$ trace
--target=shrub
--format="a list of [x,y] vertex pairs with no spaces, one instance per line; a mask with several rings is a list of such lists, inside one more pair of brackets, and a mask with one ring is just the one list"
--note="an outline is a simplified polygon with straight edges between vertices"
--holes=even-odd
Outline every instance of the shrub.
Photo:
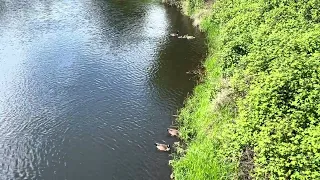
[[[223,177],[234,178],[239,178],[233,171],[241,171],[241,154],[244,150],[249,148],[254,151],[254,165],[250,175],[257,179],[320,179],[320,74],[320,0],[314,0],[270,0],[216,0],[212,10],[211,17],[206,17],[201,26],[208,32],[209,46],[214,44],[215,49],[210,51],[212,57],[207,60],[207,72],[204,84],[197,88],[193,97],[189,99],[186,106],[181,112],[180,118],[181,128],[187,132],[183,138],[189,142],[189,150],[174,166],[175,170],[186,177],[180,179],[204,179],[221,176],[216,172],[214,176],[210,176],[200,169],[214,168],[207,163],[218,162],[224,162],[217,172],[225,172]],[[213,102],[221,88],[216,82],[223,77],[231,80],[232,92],[236,94],[236,101],[217,110],[213,110],[209,104]],[[192,13],[195,9],[204,5],[202,0],[186,0]],[[192,164],[186,165],[193,158],[204,159],[204,164],[198,164],[199,168],[186,169]],[[205,142],[206,146],[197,151],[198,155],[194,153],[199,142]],[[216,74],[212,63],[220,67],[220,73]],[[213,153],[206,155],[205,147]],[[233,165],[237,164],[238,168],[229,168]],[[198,88],[207,93],[199,93]],[[194,173],[198,176],[190,176]],[[203,156],[213,159],[206,159]]]

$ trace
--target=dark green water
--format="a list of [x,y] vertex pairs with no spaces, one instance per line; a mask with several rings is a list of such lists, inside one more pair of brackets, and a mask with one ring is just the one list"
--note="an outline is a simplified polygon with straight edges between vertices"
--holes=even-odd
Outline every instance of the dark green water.
[[[191,25],[191,21],[172,8],[166,7],[160,4],[137,1],[111,0],[107,1],[97,0],[34,0],[8,1],[0,0],[0,179],[38,179],[102,180],[115,179],[124,180],[131,179],[162,180],[169,179],[170,171],[168,164],[169,157],[167,153],[158,152],[153,145],[154,141],[172,143],[174,139],[166,135],[166,129],[171,123],[176,110],[181,107],[184,100],[195,84],[195,78],[186,72],[195,70],[205,55],[204,37]],[[194,40],[177,39],[167,36],[178,29],[182,33],[197,36]]]

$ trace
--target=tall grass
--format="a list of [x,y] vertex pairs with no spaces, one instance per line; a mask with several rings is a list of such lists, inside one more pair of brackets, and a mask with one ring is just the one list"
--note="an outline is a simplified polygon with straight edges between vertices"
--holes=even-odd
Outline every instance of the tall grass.
[[217,58],[218,54],[214,53],[218,51],[219,45],[219,27],[215,24],[211,23],[209,18],[202,21],[201,29],[202,28],[206,30],[208,38],[208,44],[210,51],[209,55],[205,61],[204,66],[207,72],[203,75],[201,83],[195,88],[193,94],[185,103],[185,107],[180,112],[177,121],[179,123],[180,131],[180,137],[187,145],[187,151],[175,154],[172,164],[174,171],[174,175],[176,179],[195,179],[200,180],[231,179],[237,175],[237,164],[230,159],[235,157],[229,157],[229,160],[222,157],[229,141],[226,135],[229,128],[225,126],[227,125],[233,120],[235,115],[233,103],[221,103],[219,99],[215,99],[217,95],[225,92],[227,87],[222,76],[222,67]]
[[[175,155],[172,164],[176,179],[190,180],[255,178],[260,179],[320,179],[320,97],[320,0],[302,1],[278,0],[274,1],[260,0],[216,0],[209,13],[202,16],[200,27],[207,32],[209,51],[209,55],[204,64],[206,71],[200,84],[195,88],[193,96],[186,101],[185,106],[180,112],[178,119],[182,139],[186,145],[186,150],[181,150]],[[182,6],[187,14],[191,16],[198,13],[204,8],[208,9],[204,0],[182,0]]]

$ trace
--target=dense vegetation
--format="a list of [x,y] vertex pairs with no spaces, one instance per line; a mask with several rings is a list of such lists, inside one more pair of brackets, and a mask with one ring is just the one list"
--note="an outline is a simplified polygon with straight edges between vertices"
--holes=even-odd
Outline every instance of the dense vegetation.
[[180,126],[181,137],[187,148],[178,147],[172,163],[175,178],[179,180],[240,179],[320,179],[320,48],[320,0],[217,0],[213,3],[202,0],[183,0],[179,2],[182,8],[187,14],[201,19],[201,28],[208,33],[209,56],[205,62],[206,72],[200,84],[195,88],[193,96],[188,99],[177,120]]

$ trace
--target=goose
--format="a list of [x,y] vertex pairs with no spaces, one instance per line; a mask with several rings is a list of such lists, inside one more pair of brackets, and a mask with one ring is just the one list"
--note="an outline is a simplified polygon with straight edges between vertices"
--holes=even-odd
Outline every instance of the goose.
[[179,31],[175,32],[177,33],[171,33],[170,36],[175,37],[179,37]]
[[177,129],[169,128],[167,128],[168,133],[172,136],[178,136],[179,132]]
[[157,143],[153,144],[156,146],[159,151],[169,151],[171,146],[169,145]]

